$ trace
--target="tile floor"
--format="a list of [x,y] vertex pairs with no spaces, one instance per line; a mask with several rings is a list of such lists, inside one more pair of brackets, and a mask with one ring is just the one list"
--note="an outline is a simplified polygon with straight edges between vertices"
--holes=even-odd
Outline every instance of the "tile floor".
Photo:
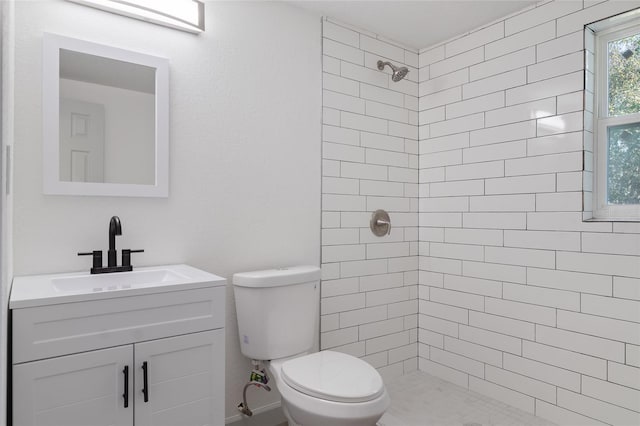
[[476,393],[422,372],[415,372],[387,382],[386,386],[392,401],[391,406],[378,423],[379,426],[431,426],[435,425],[480,426],[496,425],[507,426],[547,426],[555,424],[483,395]]

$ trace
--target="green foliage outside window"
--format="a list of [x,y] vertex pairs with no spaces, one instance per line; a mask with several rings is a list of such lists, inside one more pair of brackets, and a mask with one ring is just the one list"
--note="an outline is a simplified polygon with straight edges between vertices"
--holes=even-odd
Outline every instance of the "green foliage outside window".
[[607,200],[609,204],[640,204],[640,122],[626,125],[612,126],[608,127],[608,153]]
[[[607,201],[611,204],[640,204],[640,123],[608,127],[608,154]],[[626,38],[613,41],[608,44],[608,83],[609,89],[608,110],[609,116],[625,115],[640,112],[640,33]]]

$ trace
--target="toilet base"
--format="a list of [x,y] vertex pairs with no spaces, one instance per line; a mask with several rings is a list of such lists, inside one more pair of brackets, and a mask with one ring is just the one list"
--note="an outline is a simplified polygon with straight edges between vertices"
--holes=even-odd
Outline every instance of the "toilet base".
[[[295,414],[294,418],[287,407],[287,402],[283,400],[282,403],[282,408],[288,422],[288,426],[376,426],[383,413],[363,418],[362,417],[356,418],[331,418],[324,415],[320,416],[316,413],[304,412],[296,407],[290,407]],[[301,422],[298,422],[298,419],[305,419]]]
[[284,404],[281,404],[282,409],[285,416],[286,417],[288,426],[303,426],[298,423],[295,422],[291,417],[289,412],[287,408]]

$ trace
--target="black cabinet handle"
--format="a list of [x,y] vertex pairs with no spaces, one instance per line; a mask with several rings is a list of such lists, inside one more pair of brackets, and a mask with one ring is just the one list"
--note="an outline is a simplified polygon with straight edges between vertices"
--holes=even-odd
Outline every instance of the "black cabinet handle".
[[125,366],[123,370],[124,378],[124,392],[122,396],[123,396],[124,402],[124,408],[128,408],[129,402],[129,367]]
[[148,366],[147,361],[144,361],[142,365],[143,373],[143,387],[142,391],[144,398],[144,403],[148,402]]

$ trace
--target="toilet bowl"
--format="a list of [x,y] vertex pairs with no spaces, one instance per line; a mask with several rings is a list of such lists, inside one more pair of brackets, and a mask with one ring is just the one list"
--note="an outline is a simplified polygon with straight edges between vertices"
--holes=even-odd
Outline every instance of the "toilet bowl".
[[389,406],[390,400],[379,373],[366,362],[346,354],[330,351],[323,351],[298,357],[267,362],[267,367],[282,397],[282,407],[290,426],[374,426]]

